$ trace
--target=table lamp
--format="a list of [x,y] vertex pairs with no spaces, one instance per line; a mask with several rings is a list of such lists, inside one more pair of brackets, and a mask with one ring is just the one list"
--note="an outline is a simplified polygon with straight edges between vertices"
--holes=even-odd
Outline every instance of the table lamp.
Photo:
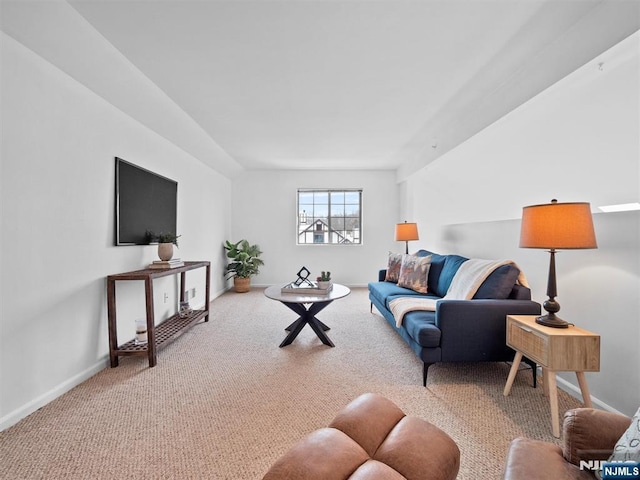
[[408,255],[408,241],[419,240],[417,225],[417,223],[409,223],[408,224],[406,220],[404,223],[400,223],[396,224],[395,231],[395,241],[405,241],[406,245],[406,252]]
[[543,307],[548,313],[537,318],[536,322],[542,325],[557,328],[566,328],[570,325],[555,314],[560,310],[560,305],[555,299],[557,294],[556,287],[555,257],[556,249],[591,249],[597,247],[591,212],[590,204],[585,202],[559,203],[554,199],[548,204],[534,205],[523,208],[520,243],[520,248],[535,248],[548,249],[551,255],[547,288],[548,299],[544,302]]

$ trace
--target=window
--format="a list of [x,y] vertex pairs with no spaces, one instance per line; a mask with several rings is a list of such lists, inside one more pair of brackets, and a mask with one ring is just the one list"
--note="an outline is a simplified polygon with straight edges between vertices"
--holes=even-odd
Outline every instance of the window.
[[362,190],[299,189],[297,193],[297,244],[361,244],[362,213]]

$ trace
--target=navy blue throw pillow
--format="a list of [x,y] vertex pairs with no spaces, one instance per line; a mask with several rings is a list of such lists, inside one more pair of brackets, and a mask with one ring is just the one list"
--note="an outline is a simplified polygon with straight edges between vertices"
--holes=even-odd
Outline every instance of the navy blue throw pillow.
[[[440,257],[443,261],[442,266],[437,279],[437,283],[434,290],[430,291],[440,297],[444,297],[445,296],[454,277],[461,265],[469,259],[458,255],[446,255]],[[435,254],[432,258],[432,269],[435,263],[433,262],[440,260],[435,258]]]
[[511,292],[518,276],[520,272],[519,269],[512,265],[502,265],[493,271],[485,280],[479,288],[473,298],[476,299],[507,299]]

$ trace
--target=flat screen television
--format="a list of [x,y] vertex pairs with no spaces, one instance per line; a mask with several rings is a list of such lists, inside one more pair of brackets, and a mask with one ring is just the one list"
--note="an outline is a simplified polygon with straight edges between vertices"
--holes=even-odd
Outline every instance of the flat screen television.
[[115,245],[141,245],[151,243],[147,232],[177,234],[177,182],[130,163],[116,156],[115,161],[115,214],[116,218]]

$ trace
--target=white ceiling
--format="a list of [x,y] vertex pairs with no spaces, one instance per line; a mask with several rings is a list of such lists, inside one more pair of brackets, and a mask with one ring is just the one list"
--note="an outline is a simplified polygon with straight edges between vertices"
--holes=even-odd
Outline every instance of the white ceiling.
[[406,173],[425,165],[638,29],[638,1],[610,0],[400,0],[356,1],[343,0],[233,1],[72,1],[67,2],[122,54],[192,118],[223,151],[245,168],[346,169],[397,169]]

